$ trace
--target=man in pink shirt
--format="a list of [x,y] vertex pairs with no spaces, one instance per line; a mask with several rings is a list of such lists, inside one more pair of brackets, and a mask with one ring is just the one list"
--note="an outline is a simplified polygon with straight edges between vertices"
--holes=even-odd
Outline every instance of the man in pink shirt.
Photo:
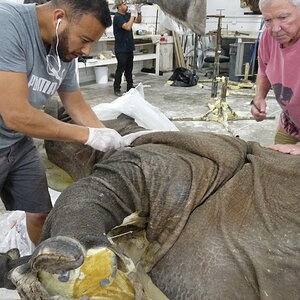
[[275,94],[277,100],[282,109],[278,128],[275,137],[275,145],[270,147],[271,149],[294,155],[300,155],[300,55],[300,0],[260,0],[259,4],[264,18],[266,28],[262,35],[259,48],[259,68],[256,85],[256,95],[251,106],[251,112],[257,122],[266,119],[266,97],[271,87]]

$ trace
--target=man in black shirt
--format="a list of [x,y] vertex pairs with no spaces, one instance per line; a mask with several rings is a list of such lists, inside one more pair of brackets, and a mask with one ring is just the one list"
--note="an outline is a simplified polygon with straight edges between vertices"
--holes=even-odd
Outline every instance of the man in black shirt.
[[127,91],[129,91],[133,86],[132,72],[133,68],[133,51],[135,50],[133,37],[132,28],[134,22],[139,23],[141,22],[140,6],[134,6],[128,13],[128,5],[126,1],[122,0],[115,0],[115,7],[117,8],[117,12],[114,17],[113,24],[113,28],[115,39],[115,54],[118,62],[116,72],[115,71],[114,91],[115,95],[119,97],[122,95],[121,90],[121,82],[122,74],[125,73],[125,77],[127,82]]

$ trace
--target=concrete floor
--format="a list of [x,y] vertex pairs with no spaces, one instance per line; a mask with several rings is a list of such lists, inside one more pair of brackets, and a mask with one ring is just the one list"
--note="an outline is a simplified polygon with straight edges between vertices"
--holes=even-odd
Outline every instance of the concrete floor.
[[[204,87],[197,86],[191,87],[173,87],[167,82],[172,73],[166,73],[162,76],[155,76],[151,74],[140,73],[135,75],[134,83],[137,85],[141,81],[145,87],[144,88],[145,98],[148,102],[157,107],[169,118],[181,118],[188,117],[195,118],[203,116],[209,109],[208,105],[213,105],[217,99],[210,97],[211,91],[211,82],[203,82]],[[243,139],[249,141],[256,141],[265,146],[272,145],[278,117],[280,109],[272,94],[270,94],[268,101],[268,115],[277,119],[267,120],[259,123],[254,120],[249,120],[229,121],[228,132],[222,123],[211,121],[174,121],[174,124],[182,131],[208,131],[223,134],[234,135],[238,135]],[[233,110],[241,117],[247,118],[251,117],[250,110],[250,101],[253,99],[254,91],[250,89],[241,89],[237,90],[229,90],[229,94],[225,100]],[[89,101],[90,105],[93,106],[99,103],[110,102],[116,99],[112,88],[113,81],[110,81],[106,84],[93,84],[82,86],[82,92]],[[200,74],[200,82],[208,79]],[[123,90],[127,87],[124,83]]]
[[[169,118],[200,117],[204,115],[209,109],[208,104],[214,105],[216,99],[210,98],[211,88],[211,82],[203,83],[204,86],[185,87],[173,87],[167,82],[172,73],[164,73],[164,75],[158,77],[151,74],[140,73],[135,75],[134,81],[136,86],[141,81],[144,87],[145,98],[148,102],[157,107]],[[238,135],[243,139],[247,141],[256,141],[265,146],[272,145],[280,108],[271,94],[268,100],[268,115],[276,118],[258,123],[253,120],[228,121],[228,131],[222,123],[211,121],[174,121],[174,124],[182,131],[206,131],[230,135]],[[106,84],[91,84],[82,86],[82,91],[91,106],[101,103],[108,103],[116,99],[112,88],[113,81],[111,80]],[[254,91],[250,89],[238,89],[240,90],[230,91],[226,101],[235,112],[241,117],[251,117],[250,110],[250,102],[254,96]],[[17,295],[6,290],[0,289],[0,300],[9,299],[17,299]],[[0,202],[0,219],[5,213],[5,209]],[[200,74],[200,79],[208,80]],[[121,88],[125,91],[125,85]]]

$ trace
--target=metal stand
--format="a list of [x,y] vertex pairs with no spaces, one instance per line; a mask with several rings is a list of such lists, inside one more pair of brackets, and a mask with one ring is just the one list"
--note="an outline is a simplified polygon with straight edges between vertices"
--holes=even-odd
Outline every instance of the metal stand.
[[221,20],[226,16],[221,15],[221,11],[222,11],[220,8],[220,15],[210,15],[207,17],[213,17],[218,18],[218,22],[216,38],[216,45],[214,61],[214,66],[212,82],[211,93],[211,97],[213,98],[217,97],[218,83],[217,77],[219,76],[220,69],[220,65],[221,45]]
[[193,74],[195,75],[197,71],[197,67],[198,55],[198,35],[196,32],[194,35],[194,59],[193,70]]
[[[222,124],[226,124],[228,119],[235,120],[240,119],[234,110],[227,104],[226,99],[228,81],[228,77],[222,77],[221,79],[217,78],[216,79],[217,82],[220,81],[222,82],[221,92],[220,99],[217,100],[214,105],[211,105],[210,109],[202,118],[206,119],[207,120],[211,120],[222,123]],[[212,115],[211,117],[209,116]]]

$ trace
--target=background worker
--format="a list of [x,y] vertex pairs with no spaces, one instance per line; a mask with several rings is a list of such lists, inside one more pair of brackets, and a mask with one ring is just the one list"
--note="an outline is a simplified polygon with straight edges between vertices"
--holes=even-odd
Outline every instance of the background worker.
[[126,1],[122,0],[115,0],[115,8],[117,8],[117,12],[114,17],[113,22],[113,30],[115,38],[115,53],[117,61],[117,68],[115,74],[114,87],[114,91],[115,95],[119,97],[122,95],[121,90],[121,83],[123,72],[125,76],[127,84],[127,91],[134,87],[133,86],[132,69],[133,71],[133,60],[134,56],[133,52],[135,49],[132,28],[134,22],[139,23],[141,22],[141,5],[131,5],[129,14],[128,9],[128,5]]
[[265,23],[265,29],[260,40],[258,56],[259,68],[256,85],[256,94],[251,106],[251,113],[257,121],[261,121],[265,119],[267,114],[266,109],[266,97],[270,89],[273,89],[278,103],[282,110],[280,117],[279,124],[275,137],[275,145],[270,147],[271,149],[295,155],[300,155],[300,77],[298,76],[300,69],[300,0],[260,0],[259,4]]
[[[50,199],[44,166],[31,137],[53,140],[60,140],[83,143],[89,145],[98,150],[105,151],[123,146],[123,141],[121,137],[116,131],[104,127],[82,96],[76,79],[75,64],[74,59],[79,56],[89,54],[93,43],[99,40],[106,28],[111,25],[111,19],[108,3],[104,0],[54,0],[38,6],[34,4],[20,4],[0,1],[0,34],[1,38],[0,59],[0,196],[7,210],[22,210],[26,212],[26,220],[29,237],[37,245],[45,218],[52,207]],[[78,125],[64,123],[44,113],[41,109],[46,101],[57,91],[67,112]]]

